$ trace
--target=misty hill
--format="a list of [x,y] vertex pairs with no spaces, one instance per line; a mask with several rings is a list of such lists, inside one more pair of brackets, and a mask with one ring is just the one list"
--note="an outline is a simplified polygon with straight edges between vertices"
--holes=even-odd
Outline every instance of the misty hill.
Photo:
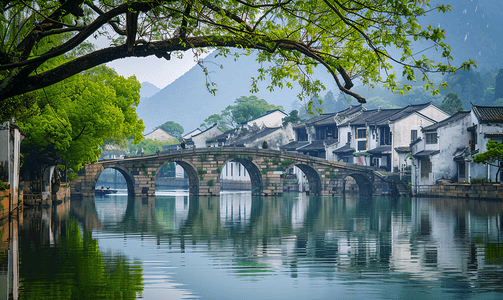
[[[260,67],[255,60],[256,55],[242,56],[235,62],[233,57],[224,58],[220,56],[216,58],[213,53],[204,59],[204,65],[208,68],[210,80],[217,84],[217,89],[216,95],[210,94],[206,88],[206,80],[203,70],[197,65],[182,76],[151,97],[142,100],[137,110],[139,116],[145,124],[145,133],[167,121],[174,121],[182,125],[187,133],[196,128],[210,115],[219,113],[229,105],[233,105],[235,100],[242,96],[250,96],[251,77],[259,75],[256,70]],[[266,89],[267,85],[264,80],[259,86],[260,91],[255,95],[275,105],[282,105],[286,111],[291,110],[291,105],[297,98],[300,88],[294,84],[294,89],[283,88],[270,92]],[[328,73],[320,68],[317,72],[317,78],[324,81],[327,89],[335,89],[335,83]]]
[[[209,71],[211,80],[217,84],[218,90],[214,96],[207,91],[205,86],[206,80],[203,72],[199,66],[195,66],[191,70],[171,84],[146,100],[142,92],[142,100],[137,110],[146,127],[145,133],[167,121],[171,120],[181,124],[187,133],[197,127],[211,114],[219,113],[227,106],[232,104],[237,97],[250,95],[250,78],[259,74],[255,71],[260,67],[254,60],[255,56],[246,57],[242,56],[235,62],[233,58],[215,57],[211,55],[205,59],[205,65]],[[451,64],[459,66],[461,62],[466,61],[470,58],[477,61],[477,72],[494,71],[503,67],[503,41],[500,30],[501,18],[503,14],[503,0],[433,0],[432,6],[438,3],[446,3],[452,5],[452,11],[444,14],[436,12],[430,13],[420,21],[424,28],[429,24],[435,27],[440,26],[446,30],[446,41],[451,47],[454,60]],[[282,105],[286,111],[290,111],[300,89],[295,83],[293,91],[286,88],[277,90],[271,93],[266,89],[267,84],[260,85],[260,92],[256,95],[275,105]],[[336,99],[339,94],[334,82],[323,68],[319,68],[316,75],[322,80],[327,87],[327,91],[321,92],[322,96],[329,90],[333,91]],[[416,45],[415,49],[419,55],[427,55],[434,58],[440,54],[432,49],[426,49],[421,45]],[[367,89],[367,93],[361,93],[370,100],[376,94],[375,90],[368,91],[367,87],[360,87],[361,92]],[[432,100],[421,96],[412,102],[424,102]],[[390,96],[380,95],[383,99],[396,97],[390,92],[386,93]],[[353,100],[350,104],[358,104]],[[219,69],[222,64],[224,69]],[[294,106],[298,108],[298,102]],[[397,69],[398,74],[402,73]]]
[[159,92],[161,89],[154,85],[148,82],[145,82],[141,83],[140,93],[142,101],[144,99],[152,96]]

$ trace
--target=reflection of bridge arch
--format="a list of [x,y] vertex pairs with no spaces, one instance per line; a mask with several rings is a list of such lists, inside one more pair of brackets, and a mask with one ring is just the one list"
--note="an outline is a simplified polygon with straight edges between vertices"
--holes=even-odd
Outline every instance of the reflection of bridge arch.
[[168,163],[173,162],[181,166],[184,170],[187,175],[189,183],[189,194],[192,195],[199,195],[199,178],[198,169],[190,162],[182,160],[178,160],[175,159],[171,160],[167,160],[159,166],[158,167],[154,174],[155,174],[159,173],[162,167]]
[[222,167],[228,163],[234,161],[239,163],[244,166],[247,171],[251,181],[251,187],[252,195],[262,195],[263,185],[262,179],[262,175],[259,167],[251,160],[246,158],[242,158],[238,157],[239,158],[230,158],[222,164]]

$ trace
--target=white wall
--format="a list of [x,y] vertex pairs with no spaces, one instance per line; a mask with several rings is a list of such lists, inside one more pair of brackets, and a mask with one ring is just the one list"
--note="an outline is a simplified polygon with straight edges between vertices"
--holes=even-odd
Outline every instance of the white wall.
[[411,142],[411,130],[417,130],[418,137],[421,133],[421,128],[423,128],[433,124],[433,122],[429,120],[418,114],[414,113],[402,119],[390,124],[390,132],[393,134],[392,139],[391,160],[392,166],[391,170],[393,171],[395,167],[399,167],[402,162],[400,162],[398,154],[395,150],[396,147],[408,147]]
[[228,162],[222,169],[221,173],[221,177],[222,179],[238,181],[250,181],[250,178],[248,172],[244,166],[238,162],[235,162],[231,161],[233,162]]
[[222,134],[222,131],[217,127],[219,126],[215,126],[197,135],[193,136],[192,135],[192,139],[196,148],[205,148],[207,147],[206,142],[207,140],[211,139],[216,136]]
[[252,127],[252,126],[256,126],[260,127],[265,126],[271,128],[277,127],[281,126],[282,122],[282,119],[288,116],[286,113],[279,111],[274,111],[274,112],[258,118],[254,120],[247,122],[246,125]]
[[144,138],[147,139],[163,142],[172,140],[176,140],[176,138],[172,136],[163,130],[158,128],[154,131],[146,135],[144,135]]
[[433,105],[431,105],[427,107],[418,112],[436,121],[437,122],[439,122],[451,116],[439,108]]

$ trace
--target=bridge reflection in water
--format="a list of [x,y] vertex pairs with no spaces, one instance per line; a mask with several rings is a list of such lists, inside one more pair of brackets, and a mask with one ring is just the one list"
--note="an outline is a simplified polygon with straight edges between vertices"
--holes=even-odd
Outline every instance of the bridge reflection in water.
[[[116,278],[124,283],[121,288],[133,287],[131,295],[140,292],[145,299],[164,299],[167,293],[175,298],[232,299],[324,299],[337,293],[342,298],[352,298],[357,288],[359,298],[398,299],[411,294],[418,298],[461,298],[469,294],[471,299],[488,298],[498,299],[503,295],[503,238],[502,225],[503,203],[449,199],[403,199],[356,197],[327,197],[293,194],[280,197],[255,197],[249,192],[222,193],[219,197],[190,197],[188,193],[158,191],[163,196],[131,198],[124,189],[122,195],[72,199],[70,213],[66,207],[28,209],[20,226],[20,295],[41,295],[55,289],[61,291],[86,286],[80,293],[103,298],[118,285],[114,280],[101,285],[100,280]],[[92,263],[94,275],[106,272],[99,280],[88,271]],[[125,277],[120,277],[114,270],[129,270]],[[84,278],[86,281],[72,281],[67,278]]]

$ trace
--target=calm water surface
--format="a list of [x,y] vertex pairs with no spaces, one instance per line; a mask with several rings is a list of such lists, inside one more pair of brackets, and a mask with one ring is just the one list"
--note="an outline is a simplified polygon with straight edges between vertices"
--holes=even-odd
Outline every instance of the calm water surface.
[[25,209],[19,220],[18,249],[19,263],[18,295],[20,299],[100,299],[123,298],[170,299],[503,299],[503,203],[449,199],[397,199],[383,198],[361,199],[357,196],[335,198],[288,194],[282,197],[252,197],[249,192],[227,192],[216,198],[189,198],[185,191],[159,191],[154,199],[130,199],[124,194],[78,200],[52,207]]

